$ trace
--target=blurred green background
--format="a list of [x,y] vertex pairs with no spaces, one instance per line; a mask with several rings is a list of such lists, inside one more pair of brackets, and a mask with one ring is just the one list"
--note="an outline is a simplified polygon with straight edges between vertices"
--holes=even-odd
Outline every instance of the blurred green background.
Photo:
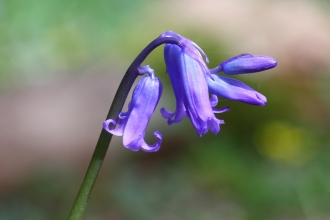
[[137,54],[151,41],[166,30],[172,30],[193,40],[207,53],[210,59],[210,68],[224,60],[241,53],[263,54],[274,57],[278,62],[278,67],[273,70],[249,75],[235,76],[266,96],[269,100],[265,107],[252,106],[221,99],[218,106],[230,106],[232,110],[217,117],[226,121],[218,135],[209,134],[198,137],[187,118],[183,123],[167,126],[166,121],[160,117],[159,108],[164,106],[173,111],[175,102],[165,71],[161,48],[156,49],[144,63],[151,65],[164,84],[164,94],[148,128],[147,142],[155,141],[151,134],[156,129],[161,131],[164,136],[162,147],[158,153],[133,152],[124,148],[119,137],[114,138],[89,202],[84,219],[158,219],[208,219],[245,219],[249,220],[270,219],[304,219],[311,220],[330,219],[330,151],[329,147],[330,111],[330,30],[329,1],[312,1],[212,0],[202,1],[186,0],[156,1],[138,0],[53,1],[47,0],[0,0],[0,207],[0,220],[33,219],[66,219],[80,185],[112,99],[122,76]]

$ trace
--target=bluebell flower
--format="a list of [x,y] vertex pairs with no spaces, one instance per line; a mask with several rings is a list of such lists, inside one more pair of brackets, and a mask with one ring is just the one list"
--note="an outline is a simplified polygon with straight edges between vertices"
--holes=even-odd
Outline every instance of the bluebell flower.
[[267,100],[265,96],[258,92],[253,89],[242,82],[238,80],[216,74],[211,74],[211,75],[207,77],[207,81],[209,90],[210,93],[221,97],[222,98],[228,99],[230,100],[243,102],[248,104],[255,105],[263,106],[266,104]]
[[[180,46],[170,44],[166,44],[164,50],[164,56],[167,70],[174,92],[176,99],[176,112],[170,112],[163,108],[161,109],[161,113],[164,118],[168,119],[168,124],[177,123],[181,121],[186,116],[190,119],[199,136],[206,133],[210,130],[212,133],[216,134],[221,130],[219,125],[225,122],[216,118],[213,112],[224,112],[230,109],[227,107],[220,109],[215,109],[212,107],[218,103],[214,99],[210,101],[207,81],[206,78],[210,73],[199,51],[194,44],[190,40],[183,38]],[[204,52],[201,53],[206,56]]]
[[[118,122],[111,119],[106,120],[103,124],[104,129],[110,133],[117,136],[123,136],[123,145],[128,148],[134,151],[142,150],[148,152],[154,152],[159,150],[162,140],[162,135],[158,130],[153,133],[158,139],[152,146],[147,144],[144,139],[147,126],[152,115],[153,114],[162,93],[162,85],[159,79],[155,77],[152,69],[148,66],[145,67],[139,67],[140,74],[145,74],[136,86],[133,92],[132,99],[129,104],[127,112],[121,112],[118,118]],[[108,126],[111,124],[117,125],[117,128],[110,130]]]
[[218,66],[218,70],[230,75],[239,74],[253,73],[262,71],[270,69],[276,67],[277,63],[275,59],[271,57],[267,56],[255,56],[251,54],[241,54],[223,62]]

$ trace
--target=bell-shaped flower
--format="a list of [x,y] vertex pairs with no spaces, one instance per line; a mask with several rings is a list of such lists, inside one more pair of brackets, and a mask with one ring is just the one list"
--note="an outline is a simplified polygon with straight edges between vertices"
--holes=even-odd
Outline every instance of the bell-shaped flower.
[[[136,86],[133,92],[132,99],[128,106],[128,112],[120,112],[117,122],[111,119],[106,120],[103,124],[104,129],[110,133],[117,136],[123,136],[123,145],[128,148],[134,151],[142,150],[148,152],[154,152],[159,150],[162,140],[162,135],[158,130],[153,133],[158,139],[153,145],[149,145],[144,141],[145,136],[146,128],[153,113],[157,105],[161,95],[162,91],[162,85],[159,79],[154,76],[152,68],[151,70],[148,66],[140,68],[141,73],[147,73],[139,82]],[[114,129],[110,130],[109,127],[110,123],[118,126]]]
[[254,105],[264,106],[266,104],[267,100],[265,96],[258,92],[253,89],[242,82],[238,80],[216,74],[211,74],[211,75],[207,77],[207,81],[210,94],[214,94],[223,98],[242,102],[249,104]]
[[270,69],[276,67],[277,63],[275,59],[271,57],[267,56],[264,56],[260,55],[256,56],[249,54],[241,54],[239,55],[234,57],[223,62],[218,66],[219,70],[218,72],[222,71],[226,74],[234,75],[235,74],[240,74],[253,73],[262,71]]
[[190,43],[188,39],[187,39],[179,46],[172,44],[165,44],[164,55],[167,70],[174,92],[176,99],[176,112],[170,112],[164,109],[161,109],[161,113],[164,118],[168,119],[168,124],[177,123],[181,121],[185,116],[189,117],[199,136],[208,132],[209,130],[215,134],[217,134],[220,130],[220,124],[224,124],[224,121],[216,118],[213,112],[221,113],[229,110],[228,107],[216,110],[211,107],[218,101],[209,99],[208,85],[205,76],[209,74],[208,69],[201,55],[194,45]]

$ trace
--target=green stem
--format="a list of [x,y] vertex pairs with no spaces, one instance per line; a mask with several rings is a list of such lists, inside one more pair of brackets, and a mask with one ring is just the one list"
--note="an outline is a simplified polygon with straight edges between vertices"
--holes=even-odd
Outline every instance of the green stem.
[[[112,134],[109,133],[102,129],[87,171],[71,210],[69,215],[68,220],[82,220],[87,204],[89,198],[94,185],[102,165],[111,140]],[[150,43],[136,58],[130,66],[126,72],[122,80],[116,93],[108,114],[106,119],[113,119],[117,120],[117,118],[122,109],[127,97],[130,90],[134,82],[139,74],[138,72],[138,68],[149,54],[157,47],[162,44],[166,43],[175,44],[179,45],[179,41],[180,39],[172,37],[159,37]],[[110,130],[115,127],[111,124]]]

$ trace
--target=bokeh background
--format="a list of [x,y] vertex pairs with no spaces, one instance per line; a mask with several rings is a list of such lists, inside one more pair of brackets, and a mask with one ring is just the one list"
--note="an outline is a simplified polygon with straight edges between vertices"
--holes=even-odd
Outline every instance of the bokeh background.
[[160,117],[159,108],[165,106],[173,111],[175,102],[165,71],[161,47],[155,50],[144,63],[152,66],[164,84],[164,94],[148,128],[147,139],[150,143],[156,140],[151,134],[156,128],[163,133],[165,139],[158,153],[133,152],[123,147],[121,137],[114,137],[88,205],[84,219],[112,219],[116,220],[133,219],[152,219],[159,220],[172,219],[209,220],[218,219],[231,220],[296,219],[317,220],[330,219],[330,80],[330,0],[285,0],[280,1],[250,0],[158,0],[154,1],[140,0],[69,0],[0,0],[0,220],[33,219],[66,219],[87,167],[104,120],[118,85],[127,68],[138,53],[151,41],[166,30],[172,30],[193,40],[203,48],[210,58],[210,67],[214,67],[222,61],[241,53],[263,54],[274,57],[278,62],[278,67],[269,71],[236,77],[265,95],[269,99],[266,106],[258,107],[221,99],[218,106],[230,106],[232,110],[217,117],[226,121],[218,135],[209,134],[198,137],[187,118],[181,123],[170,126]]

